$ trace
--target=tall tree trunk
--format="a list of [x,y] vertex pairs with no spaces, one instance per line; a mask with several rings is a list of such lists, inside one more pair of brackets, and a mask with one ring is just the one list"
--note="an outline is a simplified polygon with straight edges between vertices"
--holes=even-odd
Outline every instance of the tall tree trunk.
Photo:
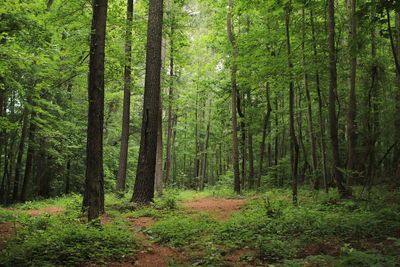
[[337,188],[342,198],[343,197],[347,197],[352,194],[344,187],[343,182],[343,177],[341,171],[340,172],[341,165],[339,149],[338,132],[336,113],[336,106],[337,82],[336,56],[335,39],[335,17],[334,0],[328,0],[328,32],[329,54],[329,107],[328,105],[329,118],[330,136],[332,149],[333,159],[332,165]]
[[83,207],[88,209],[88,222],[97,219],[104,210],[104,199],[103,155],[103,135],[104,113],[104,68],[105,46],[106,23],[107,13],[107,4],[108,0],[93,0],[93,15],[92,19],[89,70],[88,94],[89,98],[88,120],[87,135],[86,168],[85,194],[84,196]]
[[132,81],[131,76],[132,48],[132,30],[133,12],[133,8],[134,0],[127,0],[127,25],[125,40],[125,55],[124,78],[124,92],[123,105],[122,128],[121,141],[119,163],[119,167],[117,177],[117,192],[125,192],[126,177],[128,153],[129,131],[130,112],[131,84]]
[[27,107],[25,107],[23,113],[23,118],[21,134],[18,151],[17,160],[15,170],[14,180],[13,191],[13,196],[12,198],[14,202],[18,201],[19,193],[20,178],[20,174],[22,170],[22,159],[24,152],[25,145],[25,141],[28,129],[29,121],[29,111]]
[[[163,123],[162,118],[162,106],[163,102],[161,96],[160,98],[159,117],[159,121],[157,135],[156,163],[155,172],[155,191],[160,197],[163,193],[163,184],[165,177],[163,177],[163,131],[162,127]],[[161,73],[165,72],[166,55],[167,47],[167,41],[165,37],[162,38],[161,55]],[[170,0],[165,0],[165,9],[170,11]],[[163,79],[161,74],[161,84],[163,84]],[[168,18],[168,11],[167,14],[166,18]]]
[[306,34],[305,11],[303,7],[302,12],[302,41],[303,63],[303,68],[304,70],[303,75],[304,87],[306,96],[307,106],[307,117],[308,135],[311,148],[312,175],[314,182],[314,189],[319,190],[320,180],[317,173],[318,168],[318,164],[316,143],[316,139],[314,133],[314,129],[312,111],[311,98],[309,88],[309,82],[307,69],[307,65],[305,51]]
[[148,204],[153,200],[154,196],[155,168],[156,161],[157,137],[159,118],[160,92],[161,66],[162,27],[163,9],[163,0],[150,0],[149,7],[148,25],[147,34],[146,65],[145,87],[144,94],[143,114],[141,136],[138,164],[132,201],[142,204]]
[[237,130],[237,105],[236,107],[238,97],[236,80],[237,68],[237,64],[238,50],[235,36],[233,31],[234,29],[232,23],[232,16],[234,4],[234,0],[229,0],[229,7],[227,15],[227,29],[228,35],[233,51],[233,55],[231,65],[231,101],[232,123],[232,157],[234,173],[234,189],[237,194],[241,193],[240,192],[240,188],[239,163],[239,156]]
[[28,145],[27,156],[25,166],[25,170],[23,182],[21,191],[20,200],[21,202],[25,202],[27,199],[27,192],[28,186],[30,182],[32,168],[32,164],[34,155],[35,137],[36,126],[34,122],[35,114],[35,112],[32,112],[31,115],[29,131],[29,140]]
[[292,62],[291,46],[290,37],[290,12],[291,6],[287,6],[285,11],[286,15],[285,16],[286,40],[287,44],[288,64],[290,78],[289,83],[289,115],[290,137],[291,140],[290,145],[291,154],[290,152],[291,164],[292,190],[292,198],[293,204],[297,205],[297,193],[298,175],[297,171],[298,167],[299,147],[295,133],[294,118],[294,86],[292,74],[293,65]]
[[356,21],[356,0],[351,0],[350,27],[349,39],[350,39],[349,45],[350,61],[350,86],[348,106],[347,121],[347,136],[348,140],[347,147],[348,156],[347,161],[347,170],[348,172],[347,181],[350,186],[354,183],[354,176],[356,157],[356,137],[357,139],[356,130],[356,78],[357,56],[357,44]]
[[[253,136],[252,134],[250,124],[251,126],[251,116],[249,116],[248,129],[248,151],[249,157],[248,161],[249,167],[248,184],[248,188],[251,189],[255,188],[254,187],[255,180],[254,173],[254,162],[253,143]],[[251,106],[252,104],[251,98],[251,94],[250,90],[251,89],[247,90],[247,95],[248,105]]]
[[[167,133],[166,156],[166,163],[165,182],[168,182],[170,180],[171,164],[171,143],[172,135],[173,117],[172,110],[174,89],[173,91],[174,83],[174,54],[173,41],[171,37],[170,44],[170,60],[169,73],[170,79],[169,83],[168,104],[168,118]],[[171,23],[171,36],[173,36],[174,32],[173,20]]]
[[[315,71],[316,87],[318,98],[318,113],[319,117],[320,135],[320,140],[322,160],[322,165],[323,169],[322,170],[324,189],[327,194],[329,190],[328,181],[327,167],[326,152],[325,129],[325,121],[323,117],[323,106],[321,92],[320,82],[320,78],[318,69]],[[312,28],[312,32],[313,48],[315,64],[319,63],[318,62],[318,58],[316,38],[314,19],[313,10],[311,10],[310,15],[311,24]]]
[[395,175],[394,173],[395,180],[399,180],[400,178],[400,141],[399,143],[400,137],[400,67],[399,63],[400,59],[400,12],[396,13],[396,20],[397,42],[397,52],[393,55],[396,57],[397,61],[396,67],[397,71],[397,79],[398,87],[397,92],[395,96],[396,100],[396,117],[394,121],[394,128],[395,132],[394,137],[394,141],[398,143],[397,144],[394,149],[393,165],[394,167]]
[[68,159],[66,169],[66,179],[65,190],[65,194],[69,194],[70,192],[70,187],[71,171],[71,159]]
[[[265,146],[267,133],[269,122],[270,117],[272,109],[271,106],[271,101],[269,97],[269,85],[267,82],[266,87],[266,95],[267,111],[265,115],[264,114],[263,128],[262,139],[260,151],[258,172],[257,181],[257,188],[260,188],[261,184],[261,177],[263,173],[263,163],[265,151]],[[277,156],[275,153],[275,159],[277,162]],[[275,152],[277,148],[278,147],[276,147]]]
[[204,181],[206,180],[207,176],[207,172],[208,154],[209,138],[210,134],[211,116],[211,100],[209,104],[208,120],[206,129],[206,133],[204,145],[203,157],[202,161],[203,161],[202,167],[202,171],[201,176],[202,176],[201,181],[202,181],[201,186],[201,190],[205,189],[204,188]]

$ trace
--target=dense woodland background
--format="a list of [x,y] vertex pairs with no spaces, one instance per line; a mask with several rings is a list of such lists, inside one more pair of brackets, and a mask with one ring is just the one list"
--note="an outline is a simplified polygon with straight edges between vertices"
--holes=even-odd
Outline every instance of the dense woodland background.
[[0,266],[149,266],[399,266],[400,260],[400,2],[396,0],[135,0],[29,0],[2,0],[0,9]]
[[[399,185],[400,165],[400,13],[398,1],[243,1],[169,0],[164,3],[162,74],[162,105],[156,178],[166,186],[201,190],[219,184],[233,184],[234,169],[240,177],[240,185],[236,184],[235,189],[267,189],[297,184],[327,190],[336,186],[346,197],[350,186]],[[35,0],[31,1],[4,1],[1,5],[0,35],[1,39],[0,92],[0,196],[3,204],[62,195],[74,192],[82,193],[85,186],[86,152],[88,62],[92,7],[90,1],[73,0],[68,2]],[[132,190],[138,161],[143,99],[148,1],[134,1],[132,21],[126,15],[126,0],[108,2],[105,62],[104,144],[104,187],[106,192],[115,191],[117,176],[123,181],[118,190]],[[124,108],[124,86],[130,101],[129,120],[125,119],[125,136],[129,135],[126,175],[119,159],[123,137],[121,121]],[[126,45],[132,50],[131,79],[123,78],[127,63]],[[232,123],[237,124],[238,153],[232,145]],[[232,121],[231,98],[237,107]],[[236,86],[237,96],[232,98],[232,86]]]

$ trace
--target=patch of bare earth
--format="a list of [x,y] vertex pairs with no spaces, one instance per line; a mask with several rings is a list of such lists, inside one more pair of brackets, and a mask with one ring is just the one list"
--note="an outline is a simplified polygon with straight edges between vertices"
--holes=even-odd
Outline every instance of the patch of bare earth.
[[2,249],[5,247],[6,241],[14,235],[16,230],[15,229],[15,224],[11,222],[0,223],[0,249]]
[[65,208],[63,207],[49,207],[44,209],[28,210],[24,210],[28,215],[32,216],[36,216],[44,213],[53,214],[60,213],[65,211]]
[[[132,265],[122,265],[125,266],[134,266],[155,267],[159,267],[168,266],[168,265],[172,259],[177,259],[180,264],[185,264],[186,260],[183,254],[168,247],[158,245],[153,242],[146,236],[142,230],[151,227],[155,222],[152,218],[146,217],[140,217],[142,218],[132,219],[130,224],[135,228],[142,243],[143,249],[137,254],[136,258],[136,262]],[[121,266],[120,264],[115,266]]]
[[216,216],[218,219],[225,220],[229,219],[231,217],[232,213],[236,212],[240,210],[244,203],[248,201],[247,199],[236,199],[214,198],[205,198],[189,202],[183,203],[181,205],[192,210],[206,212]]

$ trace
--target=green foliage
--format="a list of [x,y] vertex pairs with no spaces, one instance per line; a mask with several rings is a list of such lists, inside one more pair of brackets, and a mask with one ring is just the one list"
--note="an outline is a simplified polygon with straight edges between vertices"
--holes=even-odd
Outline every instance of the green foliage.
[[175,247],[181,247],[187,245],[198,238],[198,236],[203,234],[211,230],[215,224],[215,220],[210,217],[205,215],[195,216],[191,217],[185,216],[174,216],[161,221],[155,223],[151,228],[152,233],[156,236],[156,241],[162,244],[168,244]]
[[82,205],[82,196],[78,194],[73,194],[69,195],[65,195],[53,198],[37,200],[33,201],[27,201],[23,203],[19,203],[11,206],[13,207],[11,208],[25,210],[39,209],[43,209],[54,206],[67,208],[73,210],[75,210]]
[[293,241],[289,240],[284,240],[276,239],[272,237],[264,237],[257,240],[256,251],[256,255],[258,258],[266,261],[270,261],[274,262],[289,258],[292,258],[295,254],[296,250],[293,246]]
[[16,236],[7,242],[6,248],[1,251],[0,257],[2,260],[1,265],[8,266],[68,266],[77,265],[84,262],[103,262],[111,260],[116,260],[120,261],[131,255],[138,246],[131,233],[123,229],[117,225],[104,225],[100,227],[96,227],[80,223],[78,219],[63,216],[59,217],[46,215],[32,218],[24,223]]

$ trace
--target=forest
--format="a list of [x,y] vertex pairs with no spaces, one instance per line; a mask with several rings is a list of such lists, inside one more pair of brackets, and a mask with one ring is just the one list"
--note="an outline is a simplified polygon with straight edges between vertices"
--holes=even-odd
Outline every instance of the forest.
[[363,266],[400,266],[400,0],[182,0],[3,0],[0,4],[0,266]]

